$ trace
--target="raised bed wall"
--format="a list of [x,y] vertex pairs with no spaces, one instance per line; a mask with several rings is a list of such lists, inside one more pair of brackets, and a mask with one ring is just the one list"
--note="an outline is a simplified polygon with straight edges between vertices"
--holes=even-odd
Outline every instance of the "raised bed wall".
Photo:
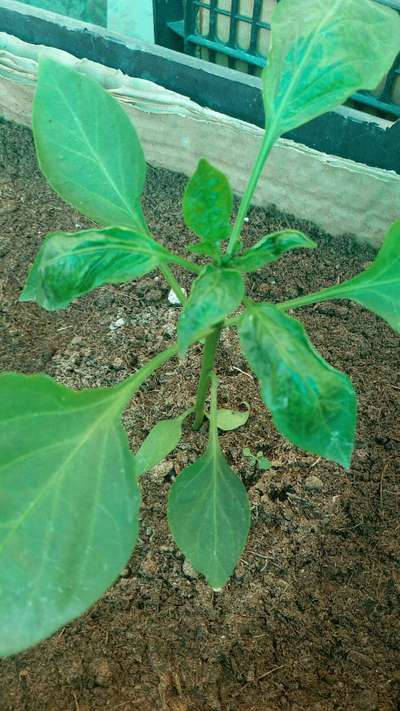
[[[48,53],[94,75],[125,107],[134,122],[143,143],[148,162],[190,175],[201,157],[206,157],[229,175],[233,189],[238,195],[242,194],[261,141],[260,100],[259,79],[249,77],[159,48],[86,26],[84,33],[79,22],[34,9],[33,13],[17,3],[5,0],[0,10],[0,27],[18,27],[19,34],[31,41],[24,41],[6,33],[0,33],[0,115],[29,126],[39,55]],[[272,152],[254,201],[258,205],[276,204],[281,210],[314,222],[333,235],[348,233],[377,246],[391,223],[400,216],[400,149],[399,128],[374,118],[364,118],[358,112],[340,109],[323,118],[326,133],[335,129],[341,155],[334,155],[315,149],[314,145],[281,139]],[[225,96],[220,92],[224,86],[227,105],[234,89],[247,104],[238,107],[234,116],[213,110],[213,103],[221,108]],[[366,159],[367,165],[352,159],[362,154],[362,142],[369,136],[371,143]],[[242,120],[250,111],[258,120],[254,123]],[[203,97],[203,105],[193,99],[193,92]],[[40,41],[57,44],[58,48],[41,46]],[[182,92],[173,92],[168,87],[175,84]],[[101,63],[78,57],[101,58]],[[315,120],[306,127],[304,135],[315,125]],[[69,52],[60,51],[60,46],[71,48]],[[124,73],[111,67],[120,66]]]

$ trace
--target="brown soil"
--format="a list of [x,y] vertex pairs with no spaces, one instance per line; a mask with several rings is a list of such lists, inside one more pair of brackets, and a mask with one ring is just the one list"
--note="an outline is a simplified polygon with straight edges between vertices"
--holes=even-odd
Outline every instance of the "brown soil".
[[[224,336],[219,357],[220,403],[236,408],[245,399],[253,406],[248,426],[221,436],[222,449],[247,486],[252,504],[252,534],[236,573],[222,594],[213,593],[199,576],[187,569],[169,534],[165,514],[166,499],[172,478],[204,449],[206,432],[187,432],[176,453],[144,479],[140,542],[120,579],[89,612],[34,649],[0,663],[0,711],[114,710],[231,711],[358,709],[363,711],[400,709],[399,542],[399,339],[386,324],[355,305],[340,301],[302,310],[299,314],[312,339],[331,364],[350,373],[360,398],[356,451],[350,471],[295,449],[274,431],[246,362],[240,355],[235,331]],[[73,230],[89,223],[53,195],[37,171],[29,131],[2,122],[0,129],[1,370],[42,371],[75,388],[114,384],[174,339],[179,309],[168,304],[166,287],[159,276],[151,275],[132,284],[100,288],[65,311],[50,313],[17,301],[29,267],[45,233],[59,228]],[[320,250],[294,252],[272,267],[248,278],[249,291],[256,300],[289,298],[355,274],[375,255],[369,248],[357,246],[349,238],[335,239],[276,211],[254,209],[246,229],[250,241],[281,225],[303,227],[319,242]],[[133,450],[157,419],[183,411],[194,394],[201,347],[197,347],[182,364],[172,360],[138,393],[125,418]],[[180,207],[185,178],[165,171],[150,170],[144,204],[150,227],[158,237],[180,252],[190,236],[182,223]],[[263,451],[275,464],[265,473],[255,471],[242,453],[244,447]],[[123,319],[125,324],[113,330],[116,320]],[[310,489],[310,476],[318,478]],[[182,275],[187,288],[191,280]]]

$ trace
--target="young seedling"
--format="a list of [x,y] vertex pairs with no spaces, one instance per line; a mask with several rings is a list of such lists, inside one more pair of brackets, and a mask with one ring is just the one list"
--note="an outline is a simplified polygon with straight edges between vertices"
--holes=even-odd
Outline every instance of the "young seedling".
[[248,459],[250,463],[253,467],[258,469],[261,471],[266,471],[272,466],[272,462],[266,457],[264,455],[262,451],[258,451],[255,455],[251,451],[249,447],[244,447],[242,451],[244,457]]
[[[359,89],[374,89],[392,63],[399,49],[400,20],[394,12],[370,0],[282,0],[273,12],[272,47],[262,79],[266,127],[260,151],[232,228],[232,193],[226,176],[203,159],[186,187],[183,207],[186,224],[199,238],[187,251],[209,259],[206,267],[175,254],[157,242],[150,233],[140,203],[146,168],[142,149],[131,122],[122,109],[96,82],[49,58],[41,59],[33,112],[33,131],[39,164],[50,185],[71,205],[101,226],[73,234],[54,232],[45,239],[31,270],[20,300],[33,301],[48,310],[64,309],[77,298],[106,283],[123,283],[158,269],[184,306],[178,323],[177,342],[115,387],[76,392],[44,375],[3,374],[0,378],[1,413],[0,482],[0,655],[11,655],[35,644],[84,611],[113,583],[131,555],[137,538],[140,502],[138,479],[173,450],[181,438],[183,421],[193,412],[193,428],[202,426],[210,384],[209,441],[205,454],[179,474],[170,491],[168,509],[169,526],[180,549],[213,588],[221,589],[230,577],[246,543],[251,515],[245,488],[224,457],[218,438],[217,381],[213,366],[222,328],[238,328],[242,351],[260,384],[261,394],[278,431],[300,448],[349,468],[353,448],[356,419],[356,397],[349,377],[330,366],[314,348],[300,322],[288,315],[288,310],[328,299],[352,299],[382,317],[396,330],[400,330],[400,221],[392,226],[374,263],[348,282],[279,304],[254,302],[245,295],[244,275],[266,266],[291,249],[316,247],[315,243],[299,231],[287,230],[270,234],[248,249],[240,241],[242,227],[272,144],[284,133],[337,106]],[[130,452],[120,418],[135,392],[162,365],[178,355],[183,359],[188,349],[202,338],[206,340],[194,407],[174,419],[158,422],[135,455]],[[187,299],[170,265],[189,270],[196,277]]]

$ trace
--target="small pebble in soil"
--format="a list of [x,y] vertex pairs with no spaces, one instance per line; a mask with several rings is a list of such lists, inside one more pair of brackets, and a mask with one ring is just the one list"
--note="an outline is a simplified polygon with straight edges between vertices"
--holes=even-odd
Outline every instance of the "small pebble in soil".
[[124,361],[119,357],[118,357],[114,359],[111,365],[112,369],[117,371],[121,370],[125,367],[124,365]]
[[[168,294],[168,302],[172,305],[176,306],[180,306],[181,304],[180,300],[179,299],[173,290],[171,289]],[[183,293],[187,296],[186,291],[183,287],[182,289]]]
[[93,662],[90,666],[90,670],[93,676],[94,682],[96,686],[105,687],[109,686],[112,682],[113,674],[110,666],[107,659],[98,659]]
[[110,330],[113,331],[118,329],[124,326],[126,322],[124,318],[118,318],[118,319],[110,324]]
[[75,346],[77,346],[81,344],[83,340],[81,336],[75,336],[71,341],[70,345]]
[[185,576],[191,579],[197,579],[198,577],[198,573],[194,569],[192,565],[189,560],[185,559],[182,566],[182,571]]
[[321,479],[315,475],[311,475],[306,478],[304,482],[304,488],[308,491],[313,492],[311,491],[318,492],[319,492],[323,490],[324,485]]

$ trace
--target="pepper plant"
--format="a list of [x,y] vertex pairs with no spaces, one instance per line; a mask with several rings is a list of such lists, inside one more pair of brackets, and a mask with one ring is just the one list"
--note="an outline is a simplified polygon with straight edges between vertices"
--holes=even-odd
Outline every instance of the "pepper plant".
[[[47,57],[41,58],[33,111],[33,131],[39,164],[50,185],[69,203],[101,226],[72,234],[57,232],[47,236],[31,270],[20,300],[33,301],[48,310],[63,309],[80,296],[106,283],[124,283],[158,269],[183,304],[175,343],[115,387],[75,391],[44,375],[4,374],[0,376],[1,411],[0,416],[0,655],[11,655],[40,641],[86,610],[111,585],[127,562],[137,539],[140,502],[138,479],[171,452],[180,441],[184,419],[191,417],[194,430],[202,426],[210,385],[209,440],[205,453],[178,475],[170,490],[168,508],[169,527],[179,548],[215,590],[225,586],[246,544],[251,515],[245,487],[226,461],[218,440],[217,378],[213,365],[222,329],[238,328],[242,352],[259,381],[261,394],[278,431],[301,449],[350,467],[356,421],[356,398],[350,378],[327,363],[312,345],[301,323],[287,314],[289,310],[328,299],[351,299],[366,307],[400,331],[400,221],[392,226],[375,261],[363,272],[347,282],[282,303],[255,303],[246,296],[244,276],[273,262],[292,249],[317,247],[313,241],[296,229],[270,233],[249,249],[241,241],[241,229],[272,144],[284,133],[337,106],[359,89],[374,89],[392,63],[399,49],[400,20],[394,12],[370,0],[282,0],[273,12],[271,49],[262,80],[266,125],[261,147],[234,222],[232,218],[233,196],[226,176],[203,159],[186,187],[183,202],[184,220],[196,237],[185,259],[165,248],[150,233],[140,203],[147,168],[139,140],[126,112],[92,79]],[[131,454],[120,418],[134,394],[155,370],[174,357],[184,358],[188,349],[199,340],[205,341],[196,399],[192,408],[173,419],[157,422],[136,454]],[[171,267],[176,265],[195,275],[190,295],[187,299]]]

